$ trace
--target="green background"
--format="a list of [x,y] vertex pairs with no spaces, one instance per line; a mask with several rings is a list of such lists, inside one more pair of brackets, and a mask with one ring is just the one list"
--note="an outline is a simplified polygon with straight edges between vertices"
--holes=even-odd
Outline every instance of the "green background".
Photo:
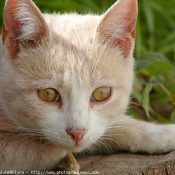
[[[152,120],[157,120],[160,122],[171,123],[175,122],[175,72],[174,74],[175,65],[174,61],[175,55],[175,0],[169,0],[168,1],[162,0],[138,0],[139,9],[139,13],[137,22],[136,45],[134,54],[136,61],[136,69],[135,67],[136,77],[135,84],[133,90],[130,107],[128,110],[128,113],[139,119]],[[67,12],[90,13],[94,13],[101,14],[115,2],[115,0],[50,0],[46,1],[42,0],[33,0],[41,10],[43,12],[56,12],[63,13]],[[4,0],[0,0],[0,24],[2,24]]]

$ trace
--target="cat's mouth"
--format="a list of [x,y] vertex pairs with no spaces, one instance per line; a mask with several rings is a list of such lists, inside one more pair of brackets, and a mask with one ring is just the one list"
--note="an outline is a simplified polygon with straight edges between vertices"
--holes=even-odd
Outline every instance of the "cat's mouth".
[[66,150],[70,152],[79,152],[87,147],[85,145],[87,144],[83,144],[86,142],[82,141],[81,141],[77,143],[70,138],[67,138],[63,137],[60,139],[59,140],[57,136],[57,138],[51,137],[46,136],[44,140],[48,140],[46,141],[50,144],[52,144],[56,146]]
[[94,143],[89,142],[85,139],[84,138],[77,143],[70,138],[71,139],[66,140],[68,139],[65,139],[60,142],[60,139],[59,141],[57,140],[53,141],[52,139],[51,143],[60,147],[67,150],[67,151],[72,152],[78,153],[79,152],[86,149]]
[[78,143],[79,144],[74,143],[72,146],[70,145],[67,146],[67,150],[71,152],[78,153],[89,148],[90,147],[95,143],[97,142],[95,141],[91,142],[93,141],[91,140],[92,141],[84,139],[83,140]]
[[67,146],[67,149],[72,152],[79,152],[87,148],[88,146],[89,148],[89,143],[88,143],[83,140],[78,143],[75,143],[74,141],[73,145],[71,145]]
[[89,144],[85,144],[79,143],[80,144],[68,145],[62,145],[58,144],[60,145],[56,144],[59,146],[63,148],[64,149],[65,149],[70,152],[74,152],[77,153],[87,148],[88,146],[89,148]]

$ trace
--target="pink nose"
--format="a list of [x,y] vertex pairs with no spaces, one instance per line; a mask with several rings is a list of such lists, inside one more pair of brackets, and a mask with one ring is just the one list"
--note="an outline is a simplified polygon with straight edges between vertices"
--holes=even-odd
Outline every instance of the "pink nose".
[[67,133],[72,137],[70,138],[76,142],[76,146],[78,143],[86,133],[88,131],[85,129],[76,130],[72,129],[67,129],[67,131],[66,129]]

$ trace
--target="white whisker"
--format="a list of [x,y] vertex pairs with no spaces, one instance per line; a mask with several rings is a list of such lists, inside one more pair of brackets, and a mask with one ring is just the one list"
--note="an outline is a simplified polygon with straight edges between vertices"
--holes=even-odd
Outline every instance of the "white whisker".
[[100,139],[96,142],[98,142],[105,147],[108,153],[110,154],[110,152],[107,146],[109,145],[105,145],[107,144],[102,140]]
[[[122,150],[122,149],[120,145],[116,140],[109,138],[105,136],[103,136],[104,140],[108,140],[111,141],[115,143],[119,146],[120,150],[121,152]],[[112,148],[111,147],[111,149],[112,149]]]

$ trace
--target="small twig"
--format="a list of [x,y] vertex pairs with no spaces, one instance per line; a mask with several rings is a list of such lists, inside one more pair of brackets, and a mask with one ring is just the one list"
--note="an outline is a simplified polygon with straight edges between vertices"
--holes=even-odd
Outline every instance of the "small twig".
[[66,155],[65,160],[65,161],[67,168],[67,170],[71,172],[71,175],[79,175],[80,166],[77,162],[75,158],[71,152],[70,152]]

